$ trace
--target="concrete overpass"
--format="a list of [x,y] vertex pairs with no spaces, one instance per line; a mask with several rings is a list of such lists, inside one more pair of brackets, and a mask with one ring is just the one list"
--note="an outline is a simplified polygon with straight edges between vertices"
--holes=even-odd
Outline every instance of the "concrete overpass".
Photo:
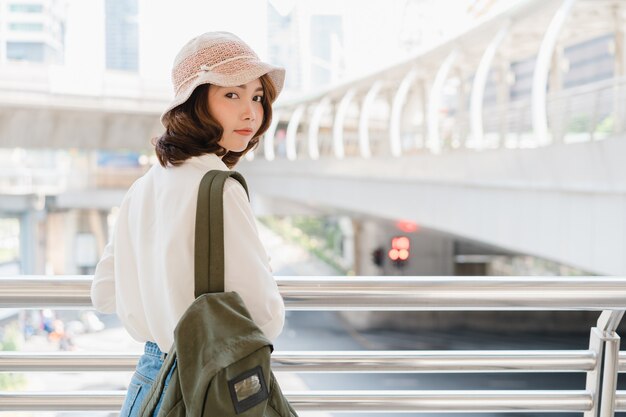
[[365,214],[384,218],[410,220],[420,225],[516,252],[539,256],[600,274],[619,275],[626,272],[626,216],[626,137],[616,137],[604,141],[557,145],[534,149],[502,149],[479,152],[468,150],[434,156],[429,154],[379,158],[367,160],[356,158],[340,160],[327,159],[290,161],[283,159],[270,162],[259,159],[241,166],[240,171],[244,173],[254,191],[264,197],[264,201],[273,199],[293,201],[331,211]]

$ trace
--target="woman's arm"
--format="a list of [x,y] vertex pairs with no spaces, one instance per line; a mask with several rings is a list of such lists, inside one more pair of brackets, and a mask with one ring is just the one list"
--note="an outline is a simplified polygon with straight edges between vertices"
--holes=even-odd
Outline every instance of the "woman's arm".
[[224,194],[224,234],[225,256],[225,291],[236,291],[242,298],[255,323],[259,326],[268,339],[273,340],[281,333],[284,323],[284,304],[276,283],[271,273],[267,254],[259,238],[254,216],[243,187],[235,180],[229,178],[226,183]]
[[91,288],[91,297],[92,303],[96,310],[103,313],[114,313],[116,309],[115,294],[114,263],[114,239],[112,235],[109,243],[105,247],[104,252],[96,267],[95,273]]

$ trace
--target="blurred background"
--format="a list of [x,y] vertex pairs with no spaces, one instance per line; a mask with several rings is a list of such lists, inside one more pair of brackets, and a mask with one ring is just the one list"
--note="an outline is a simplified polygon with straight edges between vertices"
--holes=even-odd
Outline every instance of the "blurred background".
[[[215,2],[143,0],[0,0],[0,275],[92,275],[113,228],[119,204],[129,186],[156,162],[150,140],[162,132],[158,117],[173,95],[169,78],[173,58],[187,40],[205,31],[227,30],[241,36],[263,59],[287,69],[286,88],[275,106],[275,120],[256,150],[237,166],[250,183],[259,230],[277,276],[497,276],[605,276],[626,274],[626,166],[625,162],[626,2],[619,0],[248,0]],[[386,312],[289,312],[286,327],[275,346],[280,350],[437,349],[587,348],[589,328],[597,313],[487,313],[481,314]],[[85,311],[0,309],[0,349],[26,351],[141,351],[142,345],[129,337],[114,316]],[[313,374],[281,376],[292,389],[384,388],[391,389],[458,388],[584,386],[584,378],[551,374],[538,381],[524,375],[449,378],[395,374],[369,379],[347,375],[330,379]],[[131,374],[0,374],[0,390],[44,390],[62,383],[67,389],[125,389]],[[0,416],[66,416],[86,413],[4,413]]]

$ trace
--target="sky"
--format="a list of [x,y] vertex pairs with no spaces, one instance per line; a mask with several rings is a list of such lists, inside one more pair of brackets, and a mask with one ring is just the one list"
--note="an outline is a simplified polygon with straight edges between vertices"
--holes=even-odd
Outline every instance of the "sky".
[[[176,53],[191,38],[206,31],[227,30],[235,33],[252,46],[260,56],[266,55],[266,41],[265,2],[256,0],[216,1],[199,2],[194,0],[179,0],[175,2],[160,0],[139,0],[139,26],[140,76],[148,78],[167,79]],[[104,0],[68,0],[67,13],[68,17],[66,47],[66,65],[79,70],[86,69],[98,71],[104,67]]]
[[[298,6],[298,10],[320,14],[329,13],[342,15],[345,29],[344,46],[346,77],[351,78],[367,74],[405,58],[407,53],[407,40],[416,39],[423,44],[435,42],[449,32],[457,29],[467,21],[468,0],[270,0],[281,13],[290,13]],[[235,33],[250,45],[262,59],[267,59],[267,4],[265,0],[202,1],[192,0],[139,0],[139,75],[148,82],[167,83],[175,55],[188,40],[204,31],[225,30]],[[93,85],[94,75],[104,72],[104,0],[67,0],[67,11],[66,66],[72,70],[71,83],[76,90],[86,93],[91,89],[98,89]],[[494,0],[473,0],[477,2]]]

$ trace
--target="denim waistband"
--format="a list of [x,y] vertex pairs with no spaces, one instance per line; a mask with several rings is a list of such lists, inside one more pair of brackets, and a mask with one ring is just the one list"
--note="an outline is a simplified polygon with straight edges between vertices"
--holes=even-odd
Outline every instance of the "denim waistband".
[[158,357],[162,359],[165,358],[166,354],[160,350],[157,344],[149,341],[145,343],[144,354],[153,356]]

